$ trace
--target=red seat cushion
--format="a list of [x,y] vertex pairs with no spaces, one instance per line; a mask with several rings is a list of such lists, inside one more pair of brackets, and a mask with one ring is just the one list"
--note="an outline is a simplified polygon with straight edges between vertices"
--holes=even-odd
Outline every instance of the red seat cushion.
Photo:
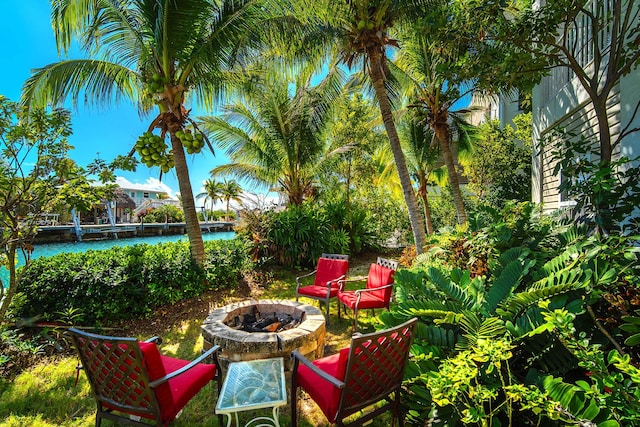
[[[358,305],[358,309],[385,308],[388,306],[388,302],[374,295],[374,292],[362,292],[360,301]],[[348,307],[353,310],[356,304],[357,298],[355,291],[346,291],[341,293],[340,293],[338,297],[340,301]]]
[[[327,282],[337,279],[347,274],[348,268],[348,260],[339,260],[324,258],[319,258],[317,267],[317,271],[315,276],[314,285],[326,287]],[[331,283],[332,287],[338,288],[339,284],[335,281]]]
[[[166,383],[166,389],[161,390],[161,387],[156,388],[156,395],[161,405],[162,417],[166,422],[173,420],[177,414],[207,383],[213,379],[216,373],[216,369],[215,365],[200,363],[184,373],[173,378]],[[161,356],[163,366],[168,374],[177,370],[189,364],[191,362],[165,356]],[[162,400],[171,400],[174,405],[163,406]],[[167,389],[169,394],[165,394]]]
[[[310,396],[316,403],[330,422],[334,423],[337,414],[341,391],[330,383],[320,378],[304,365],[299,365],[297,373],[297,379],[299,384]],[[311,362],[316,366],[323,371],[336,378],[342,381],[344,380],[347,362],[349,356],[350,348],[342,348],[339,353],[316,360]]]
[[[309,285],[309,286],[302,287],[298,289],[298,294],[318,299],[323,299],[327,297],[327,293],[328,287],[324,286]],[[336,296],[338,292],[338,288],[332,286],[329,292],[330,294],[330,299]]]

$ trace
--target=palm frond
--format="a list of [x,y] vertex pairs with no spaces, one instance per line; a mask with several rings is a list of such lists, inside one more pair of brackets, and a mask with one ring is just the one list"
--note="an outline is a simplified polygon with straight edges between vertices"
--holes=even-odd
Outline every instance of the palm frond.
[[105,105],[120,101],[124,98],[135,99],[136,89],[140,77],[133,71],[121,65],[97,60],[83,59],[85,60],[68,60],[48,65],[35,71],[25,82],[21,102],[26,105],[61,105],[69,97],[73,100],[76,107],[79,96],[84,94],[85,104]]

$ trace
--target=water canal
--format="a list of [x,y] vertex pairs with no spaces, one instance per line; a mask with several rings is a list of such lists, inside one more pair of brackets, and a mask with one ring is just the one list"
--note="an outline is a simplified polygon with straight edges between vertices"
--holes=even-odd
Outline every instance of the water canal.
[[[62,243],[56,243],[40,244],[34,245],[34,250],[32,254],[32,259],[40,257],[48,257],[62,253],[73,253],[84,252],[88,250],[103,250],[115,247],[120,247],[129,246],[137,244],[154,244],[170,242],[176,242],[181,240],[188,241],[187,235],[163,235],[162,236],[136,237],[116,239]],[[211,233],[203,233],[203,241],[218,240],[227,240],[235,238],[235,232],[213,232]],[[3,265],[0,269],[0,278],[5,287],[8,286],[8,272]],[[18,265],[23,265],[24,259],[20,256]]]

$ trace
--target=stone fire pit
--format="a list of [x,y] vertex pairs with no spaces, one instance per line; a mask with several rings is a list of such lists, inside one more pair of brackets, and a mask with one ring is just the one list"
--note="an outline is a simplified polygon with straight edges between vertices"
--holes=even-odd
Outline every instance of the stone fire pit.
[[[278,357],[283,357],[285,362],[285,369],[289,369],[289,355],[295,348],[312,361],[323,356],[326,331],[324,317],[320,310],[312,306],[288,300],[249,300],[214,309],[205,320],[201,328],[204,341],[204,350],[216,345],[221,345],[222,351],[219,355],[221,363],[225,366],[230,362],[251,360]],[[275,314],[290,315],[301,320],[296,327],[279,332],[247,332],[236,329],[232,327],[246,315],[268,316]]]

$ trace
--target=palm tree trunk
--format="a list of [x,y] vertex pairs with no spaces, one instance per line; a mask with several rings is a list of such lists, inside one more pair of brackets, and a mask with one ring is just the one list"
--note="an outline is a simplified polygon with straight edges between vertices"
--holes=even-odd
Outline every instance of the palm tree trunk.
[[417,254],[421,254],[426,243],[426,235],[424,225],[420,216],[418,205],[409,174],[404,154],[402,150],[398,134],[395,125],[390,104],[384,84],[384,76],[382,70],[382,53],[378,51],[374,50],[369,56],[370,63],[369,70],[370,77],[372,81],[387,134],[389,139],[390,145],[394,158],[408,211],[415,242]]
[[348,155],[347,159],[348,163],[346,181],[346,195],[345,208],[345,212],[348,213],[350,205],[350,192],[351,172],[351,168],[352,162],[351,155]]
[[226,208],[225,221],[228,222],[229,222],[229,205],[230,199],[227,199],[226,202]]
[[189,174],[183,147],[179,139],[174,133],[171,133],[171,140],[175,167],[181,196],[181,200],[186,223],[187,233],[189,239],[191,256],[199,265],[203,264],[205,256],[203,240],[201,231],[196,211],[194,198],[190,181]]
[[426,225],[427,230],[427,234],[431,235],[434,231],[433,230],[433,226],[428,199],[428,194],[426,188],[426,184],[418,191],[419,195],[423,202],[423,208]]
[[458,221],[459,224],[464,224],[468,221],[466,211],[462,197],[458,178],[458,174],[455,168],[454,159],[450,143],[450,135],[447,125],[440,124],[436,124],[433,128],[437,139],[447,168],[449,181],[456,209]]

